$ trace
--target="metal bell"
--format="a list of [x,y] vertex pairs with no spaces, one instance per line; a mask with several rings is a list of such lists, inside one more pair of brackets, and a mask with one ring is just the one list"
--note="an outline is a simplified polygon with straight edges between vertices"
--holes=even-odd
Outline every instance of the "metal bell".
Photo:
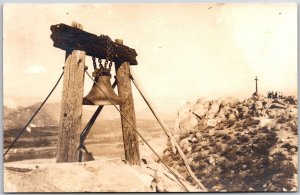
[[[111,101],[103,94],[103,92],[110,98],[115,105],[119,105],[123,102],[122,98],[117,95],[112,88],[110,80],[111,76],[107,75],[101,75],[97,77],[96,82],[97,84],[94,83],[92,87],[92,88],[88,94],[88,95],[83,98],[83,105],[112,105]],[[100,86],[101,90],[99,88]]]

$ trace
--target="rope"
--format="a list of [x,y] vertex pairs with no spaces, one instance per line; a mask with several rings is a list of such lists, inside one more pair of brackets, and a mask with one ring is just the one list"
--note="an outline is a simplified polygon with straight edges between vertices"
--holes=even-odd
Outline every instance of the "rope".
[[91,79],[108,99],[121,115],[128,123],[138,135],[146,144],[152,151],[163,164],[168,170],[170,173],[174,175],[174,176],[177,180],[188,193],[189,191],[185,185],[185,183],[184,185],[177,176],[164,162],[161,158],[149,144],[144,138],[138,131],[130,122],[128,119],[114,103],[109,96],[108,97],[98,84],[86,70],[85,71],[87,74]]
[[198,187],[204,191],[208,191],[207,190],[203,185],[197,178],[192,171],[184,154],[180,147],[175,140],[172,135],[170,131],[163,121],[161,120],[159,116],[156,112],[151,105],[151,104],[146,98],[138,85],[136,80],[134,79],[132,74],[131,73],[130,77],[134,84],[136,88],[146,103],[156,119],[168,137],[172,143],[173,146],[174,144],[181,157],[190,176],[191,176],[198,186]]
[[33,115],[25,126],[18,134],[14,141],[12,142],[3,155],[4,158],[5,156],[8,152],[14,145],[22,134],[23,134],[27,127],[29,125],[36,115],[40,110],[46,102],[50,96],[57,86],[61,79],[64,73],[63,71],[58,80],[51,91],[50,92],[46,98],[39,107]]

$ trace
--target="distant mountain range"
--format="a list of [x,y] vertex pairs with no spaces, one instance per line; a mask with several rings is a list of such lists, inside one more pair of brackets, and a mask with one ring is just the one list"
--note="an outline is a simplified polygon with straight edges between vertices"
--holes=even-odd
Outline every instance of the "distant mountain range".
[[[4,130],[16,129],[24,127],[31,117],[41,104],[41,102],[33,104],[29,106],[24,106],[12,107],[4,105],[3,108],[4,117],[3,118],[4,126]],[[55,126],[59,126],[60,114],[60,102],[55,102],[53,103],[46,103],[40,111],[36,116],[32,122],[32,125],[38,127]],[[101,112],[97,121],[120,119],[120,115],[116,109],[112,106],[106,106]],[[136,116],[137,120],[145,120],[145,119],[149,120],[155,119],[149,109],[144,108],[136,110]],[[98,106],[83,106],[83,119],[82,117],[83,125],[87,123],[93,114],[97,107]],[[169,115],[165,113],[161,113],[163,120],[171,120],[177,115],[174,112],[174,117],[169,117]]]
[[[36,103],[32,105],[25,107],[10,108],[6,106],[3,107],[3,111],[4,115],[3,117],[4,121],[4,130],[21,128],[26,125],[26,124],[34,113],[37,110],[41,103]],[[44,106],[36,116],[33,120],[32,123],[33,126],[41,127],[48,126],[54,126],[58,125],[60,113],[60,103],[48,103],[50,104],[45,104]]]

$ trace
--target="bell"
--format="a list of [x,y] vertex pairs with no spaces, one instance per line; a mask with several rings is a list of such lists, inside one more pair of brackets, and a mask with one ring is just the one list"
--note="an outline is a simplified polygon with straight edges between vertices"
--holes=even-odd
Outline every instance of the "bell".
[[[98,80],[96,82],[97,84],[94,83],[92,87],[92,88],[88,94],[88,95],[83,98],[83,105],[112,105],[111,101],[114,103],[112,104],[118,105],[122,103],[123,101],[114,91],[111,85],[110,80],[111,76],[105,75],[100,75],[102,76],[98,76]],[[103,94],[105,93],[110,99],[110,100]],[[100,86],[101,90],[99,88]]]

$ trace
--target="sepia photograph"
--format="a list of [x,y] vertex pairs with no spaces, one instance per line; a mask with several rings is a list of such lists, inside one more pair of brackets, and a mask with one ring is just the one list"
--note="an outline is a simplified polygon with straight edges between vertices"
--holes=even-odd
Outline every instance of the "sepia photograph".
[[112,3],[76,4],[68,3],[54,4],[8,3],[3,5],[3,189],[5,193],[124,192],[298,192],[298,74],[297,3]]

